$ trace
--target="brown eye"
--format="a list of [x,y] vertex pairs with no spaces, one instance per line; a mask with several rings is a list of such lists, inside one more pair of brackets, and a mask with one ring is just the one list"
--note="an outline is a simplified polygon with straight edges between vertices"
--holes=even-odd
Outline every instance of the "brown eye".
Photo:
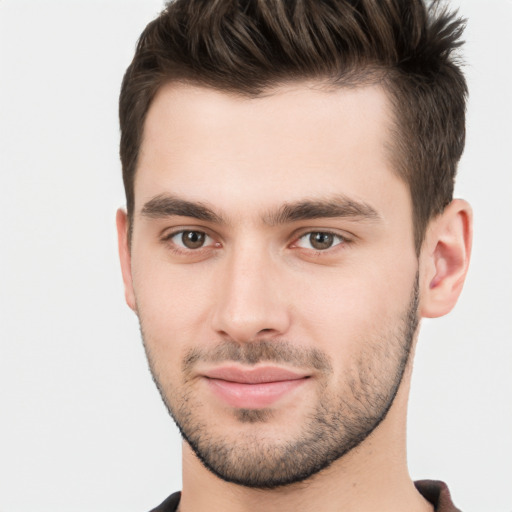
[[215,241],[212,237],[205,232],[200,230],[186,229],[171,233],[164,237],[163,240],[171,249],[179,254],[191,256],[193,253],[202,254],[201,249],[209,249],[220,248],[221,245]]
[[324,251],[336,246],[345,242],[344,238],[340,235],[328,232],[310,232],[303,235],[297,242],[297,246],[307,249],[312,249],[318,251]]
[[204,232],[196,231],[183,231],[181,234],[181,244],[185,247],[189,249],[196,249],[201,248],[204,244],[206,239],[206,235]]
[[316,232],[309,235],[309,241],[311,245],[314,249],[320,250],[324,250],[329,248],[333,245],[334,239],[334,235],[330,233]]

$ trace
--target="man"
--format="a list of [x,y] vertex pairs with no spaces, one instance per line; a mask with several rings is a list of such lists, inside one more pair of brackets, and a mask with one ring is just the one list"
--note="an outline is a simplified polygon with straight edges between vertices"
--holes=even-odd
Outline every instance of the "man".
[[456,511],[444,483],[410,481],[404,448],[407,398],[420,317],[444,316],[455,305],[467,272],[471,243],[471,209],[465,201],[452,199],[456,166],[463,150],[466,84],[453,55],[460,42],[463,22],[435,5],[428,9],[419,1],[277,0],[176,0],[145,29],[123,83],[120,100],[121,154],[128,211],[118,211],[119,246],[127,304],[137,313],[152,374],[164,401],[183,436],[183,491],[170,496],[156,511],[418,511]]

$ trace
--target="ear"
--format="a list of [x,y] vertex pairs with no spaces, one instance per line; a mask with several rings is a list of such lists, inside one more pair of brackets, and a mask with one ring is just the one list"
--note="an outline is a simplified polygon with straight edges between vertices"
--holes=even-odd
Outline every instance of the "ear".
[[456,199],[451,202],[440,215],[431,221],[427,231],[420,258],[423,272],[422,281],[422,295],[420,305],[420,313],[422,317],[440,317],[450,312],[455,305],[462,290],[469,264],[472,241],[472,211],[470,205],[464,200]]
[[127,214],[122,208],[117,209],[116,220],[118,239],[118,248],[125,293],[125,299],[129,307],[135,312],[137,312],[136,305],[135,296],[133,288],[131,265],[131,255],[128,237],[128,230],[129,228]]

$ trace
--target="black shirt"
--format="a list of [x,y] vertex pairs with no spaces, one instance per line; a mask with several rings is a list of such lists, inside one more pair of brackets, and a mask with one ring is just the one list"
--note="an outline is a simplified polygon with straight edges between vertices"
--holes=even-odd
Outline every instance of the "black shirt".
[[[431,480],[423,480],[415,482],[415,486],[424,498],[434,505],[434,510],[437,512],[462,512],[453,505],[448,488],[443,482]],[[167,498],[165,501],[155,508],[150,511],[152,512],[175,512],[179,504],[181,493],[177,492]]]

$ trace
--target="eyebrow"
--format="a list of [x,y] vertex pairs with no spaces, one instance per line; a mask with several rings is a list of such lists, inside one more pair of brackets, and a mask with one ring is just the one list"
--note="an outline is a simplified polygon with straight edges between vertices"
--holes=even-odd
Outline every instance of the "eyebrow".
[[265,222],[272,226],[299,221],[323,218],[353,218],[359,220],[365,220],[376,221],[381,220],[381,217],[375,209],[366,203],[356,201],[343,195],[336,195],[324,200],[312,199],[314,200],[305,200],[292,203],[286,203],[276,212],[270,212],[265,217]]
[[149,218],[158,219],[173,216],[181,216],[195,218],[199,220],[220,224],[225,224],[224,219],[210,208],[199,202],[194,202],[181,199],[174,196],[166,195],[161,194],[155,197],[145,203],[141,211],[141,215]]
[[[363,202],[356,201],[343,195],[334,195],[325,200],[313,199],[306,199],[291,203],[285,203],[275,211],[267,212],[263,217],[263,222],[268,225],[275,226],[305,220],[324,218],[352,218],[358,220],[378,221],[382,218],[373,207]],[[203,221],[219,224],[227,224],[225,218],[203,203],[185,200],[171,195],[161,194],[145,203],[141,211],[141,215],[149,218],[158,219],[174,216],[180,216],[193,218]]]

